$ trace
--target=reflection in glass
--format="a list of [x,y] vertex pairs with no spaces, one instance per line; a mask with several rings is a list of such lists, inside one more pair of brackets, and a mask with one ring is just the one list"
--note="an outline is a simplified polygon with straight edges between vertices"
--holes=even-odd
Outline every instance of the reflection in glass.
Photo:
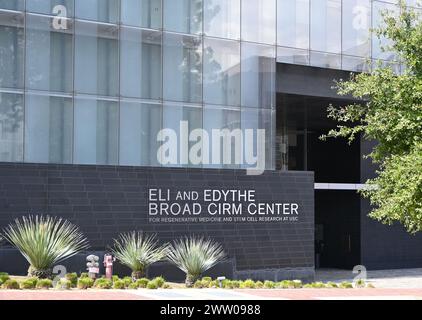
[[351,56],[347,56],[343,55],[342,58],[342,70],[352,71],[361,72],[369,72],[371,68],[370,61],[369,63],[367,58],[363,58]]
[[282,47],[278,47],[277,50],[277,62],[282,63],[294,64],[305,65],[309,65],[309,51],[307,50],[288,48]]
[[341,0],[311,0],[311,50],[335,53],[341,53]]
[[102,95],[107,96],[118,96],[118,80],[119,76],[118,59],[118,43],[117,39],[118,31],[117,27],[76,21],[75,51],[75,91],[79,93],[85,93]]
[[288,0],[278,0],[277,5],[277,29],[278,45],[296,48],[309,49],[309,6],[310,8],[309,0],[298,0],[294,1]]
[[162,13],[161,4],[161,0],[121,0],[121,6],[122,24],[126,25],[142,27],[152,29],[159,29],[162,25],[161,21]]
[[240,39],[240,0],[204,0],[204,33],[209,36],[231,39]]
[[[40,13],[50,15],[54,15],[54,16],[58,15],[62,17],[69,17],[67,18],[73,17],[74,13],[74,0],[29,0],[26,4],[26,12]],[[64,11],[60,9],[65,9]]]
[[236,106],[240,105],[240,46],[239,42],[233,41],[205,38],[204,43],[204,99],[206,103],[222,105],[232,105]]
[[202,33],[202,0],[163,0],[164,8],[164,30],[172,31],[189,34],[197,34]]
[[55,97],[32,95],[26,95],[25,138],[25,161],[37,163],[72,163],[73,119],[73,102],[71,98]]
[[[393,60],[395,59],[395,55],[391,52],[387,50],[388,51],[383,51],[382,48],[388,49],[387,48],[392,42],[384,37],[379,38],[375,33],[373,33],[372,40],[372,56],[374,59]],[[383,12],[387,11],[391,13],[398,14],[398,7],[392,4],[388,4],[381,2],[373,1],[372,6],[372,21],[373,29],[381,28],[384,24],[383,20],[382,13]]]
[[121,48],[120,55],[121,66],[120,75],[120,83],[121,81],[120,91],[122,96],[153,99],[160,99],[162,95],[161,92],[162,83],[161,78],[162,69],[161,50],[161,32],[155,31],[138,30],[138,29],[122,27],[120,37],[120,44]]
[[0,0],[0,9],[14,10],[19,11],[23,11],[25,6],[24,0]]
[[26,83],[29,88],[34,89],[50,91],[73,92],[73,42],[72,29],[60,31],[56,30],[51,27],[51,19],[47,17],[36,15],[27,15],[26,68]]
[[198,103],[202,103],[202,43],[200,37],[178,35],[176,34],[164,33],[163,50],[164,69],[163,90],[165,100],[169,100],[187,102]]
[[332,54],[319,52],[311,52],[310,55],[310,63],[312,66],[324,68],[339,69],[341,69],[341,55]]
[[0,162],[18,162],[23,161],[23,135],[24,128],[23,120],[24,122],[23,95],[16,94],[0,93]]
[[161,129],[162,115],[162,110],[161,105],[145,104],[129,101],[122,101],[120,107],[120,155],[119,159],[120,165],[132,165],[137,166],[141,165],[154,166],[158,166],[157,153],[160,146],[157,139],[157,135]]
[[111,101],[106,101],[90,99],[76,98],[75,102],[74,123],[74,163],[84,164],[114,165],[118,164],[119,109],[117,102]]
[[242,107],[265,108],[273,108],[275,105],[275,90],[276,58],[275,47],[248,43],[242,43],[242,78],[241,82],[242,86]]
[[349,0],[343,2],[343,24],[342,28],[343,34],[343,48],[342,50],[344,54],[365,57],[370,57],[370,39],[371,17],[371,5],[370,0]]
[[104,22],[111,23],[117,23],[119,19],[119,0],[75,0],[76,12],[76,17],[82,19]]
[[254,0],[242,0],[242,21],[241,25],[242,29],[242,39],[248,41],[270,44],[276,44],[276,0],[262,0],[258,1]]
[[0,87],[13,88],[23,88],[24,83],[23,78],[24,54],[24,31],[23,27],[24,23],[24,18],[23,14],[17,13],[0,13]]

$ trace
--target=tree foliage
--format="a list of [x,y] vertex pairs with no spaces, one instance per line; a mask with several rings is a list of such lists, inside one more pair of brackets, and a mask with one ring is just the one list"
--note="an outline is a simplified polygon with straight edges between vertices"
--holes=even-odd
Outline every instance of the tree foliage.
[[382,49],[392,52],[407,67],[399,74],[395,73],[391,67],[379,63],[372,73],[355,74],[347,81],[338,81],[337,86],[340,95],[350,95],[362,102],[344,107],[329,107],[329,117],[339,121],[337,129],[330,131],[326,137],[346,137],[350,142],[361,136],[365,139],[377,141],[377,144],[368,156],[378,165],[377,177],[367,182],[367,187],[361,193],[370,199],[373,209],[369,216],[386,224],[402,223],[411,234],[422,230],[422,30],[421,15],[408,8],[401,2],[399,15],[387,11],[383,13],[384,25],[375,31],[378,37],[384,37],[390,40],[390,45]]

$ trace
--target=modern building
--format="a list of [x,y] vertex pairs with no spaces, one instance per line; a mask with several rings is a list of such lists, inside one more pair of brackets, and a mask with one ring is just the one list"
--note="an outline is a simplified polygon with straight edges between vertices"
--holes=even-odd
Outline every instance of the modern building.
[[[369,152],[372,143],[362,139],[351,146],[340,140],[322,142],[319,137],[337,124],[327,118],[326,106],[353,103],[351,97],[339,97],[333,87],[335,79],[348,79],[350,72],[368,72],[380,61],[400,72],[402,66],[395,56],[381,49],[386,42],[370,32],[382,22],[381,11],[387,9],[397,12],[396,1],[343,0],[0,0],[0,227],[4,227],[17,217],[30,214],[49,214],[69,219],[81,226],[94,250],[105,250],[118,233],[137,229],[157,233],[164,242],[182,235],[203,234],[222,242],[228,251],[234,276],[274,278],[311,276],[316,268],[352,268],[357,264],[370,268],[422,267],[422,236],[408,236],[401,226],[384,226],[366,217],[371,206],[355,192],[374,172],[374,168],[361,157]],[[265,130],[265,171],[263,175],[248,176],[246,162],[194,162],[187,156],[194,145],[179,124],[187,121],[189,132],[202,128],[212,136],[212,129]],[[163,214],[155,220],[150,205],[155,188],[172,193],[198,191],[200,204],[208,209],[205,192],[237,189],[238,193],[253,189],[255,197],[249,203],[263,202],[265,209],[260,220],[253,212],[245,213],[250,219],[236,221],[230,213],[190,215]],[[161,129],[174,129],[179,139],[174,163],[163,164],[158,154],[161,144],[157,137]],[[271,208],[271,204],[298,205],[299,213],[282,211],[281,216],[288,219],[265,219],[279,217]],[[0,269],[13,268],[10,248],[4,246],[0,251]],[[208,153],[210,158],[219,150],[235,147],[233,141]],[[409,5],[420,11],[416,0],[409,0]],[[192,205],[191,199],[172,199]],[[245,202],[243,198],[231,200],[232,204]],[[213,204],[229,203],[220,199]],[[200,220],[182,220],[191,217]]]

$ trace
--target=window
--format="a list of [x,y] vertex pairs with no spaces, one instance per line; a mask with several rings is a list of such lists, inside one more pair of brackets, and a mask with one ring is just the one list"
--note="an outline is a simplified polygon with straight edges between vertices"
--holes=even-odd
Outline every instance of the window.
[[0,9],[14,10],[19,11],[23,11],[25,6],[24,0],[0,0]]
[[311,50],[335,53],[341,53],[341,0],[311,0]]
[[240,42],[207,38],[204,41],[204,99],[206,103],[222,105],[240,106]]
[[120,124],[120,165],[144,165],[155,166],[159,165],[157,158],[157,153],[160,146],[157,139],[158,134],[161,129],[162,117],[162,108],[160,104],[145,104],[132,101],[121,101]]
[[77,21],[76,26],[76,36],[75,45],[76,49],[75,58],[75,91],[81,93],[96,94],[106,96],[117,96],[119,88],[118,81],[119,76],[118,55],[118,43],[117,39],[118,31],[117,27],[111,26]]
[[[383,51],[382,48],[385,48],[391,45],[391,40],[387,39],[384,37],[379,38],[374,32],[372,38],[372,55],[374,59],[393,60],[397,57],[391,52],[387,51]],[[387,4],[383,2],[373,1],[372,5],[373,5],[372,9],[373,21],[373,28],[375,29],[379,28],[383,26],[383,21],[382,12],[386,10],[395,14],[398,14],[398,7],[392,4]]]
[[164,33],[164,40],[163,54],[164,58],[164,74],[163,85],[164,99],[169,100],[196,103],[202,103],[202,43],[200,37],[178,35],[176,34]]
[[202,0],[163,0],[164,6],[164,30],[172,31],[189,34],[198,34],[202,33],[202,15],[203,7]]
[[276,44],[276,0],[262,0],[258,1],[254,0],[242,0],[242,38],[243,40],[261,43],[272,44]]
[[277,17],[277,28],[278,44],[283,46],[296,48],[309,49],[309,13],[310,5],[309,0],[298,0],[294,1],[288,0],[278,0],[277,7],[278,16]]
[[162,37],[161,32],[155,31],[138,30],[138,29],[124,27],[121,29],[120,42],[121,50],[120,54],[121,68],[120,82],[121,84],[120,90],[123,97],[131,97],[151,99],[160,99],[162,96],[162,62],[161,41]]
[[365,57],[370,57],[370,43],[371,13],[370,0],[350,0],[343,2],[343,49],[342,47],[343,54]]
[[288,48],[282,47],[278,47],[277,50],[277,62],[282,63],[294,64],[305,65],[309,65],[309,50],[299,49]]
[[242,106],[246,107],[261,108],[273,108],[275,105],[275,80],[276,69],[275,48],[271,46],[260,45],[256,44],[242,43],[242,50]]
[[0,161],[5,162],[16,162],[23,161],[23,128],[24,126],[23,121],[24,117],[23,100],[23,96],[19,94],[0,93]]
[[119,20],[119,0],[75,0],[76,12],[76,17],[80,19],[90,20],[103,22],[110,23],[117,23]]
[[100,100],[80,98],[75,98],[74,140],[74,163],[83,164],[114,165],[118,164],[118,138],[119,112],[118,103],[113,101]]
[[57,16],[64,17],[74,17],[74,0],[31,0],[26,2],[26,11],[29,12],[38,13]]
[[24,23],[24,18],[23,14],[9,13],[0,13],[0,88],[23,88],[24,82],[23,77],[24,55],[24,31],[23,27]]
[[34,89],[50,91],[69,92],[73,92],[73,41],[72,30],[70,24],[68,30],[56,30],[51,28],[51,18],[35,15],[27,15],[26,68],[26,80],[27,85],[30,89]]
[[162,15],[161,0],[121,0],[121,7],[122,23],[125,25],[135,26],[153,29],[160,29],[162,25]]
[[240,0],[204,0],[204,33],[209,36],[232,39],[240,39]]
[[34,95],[26,95],[25,138],[25,161],[37,163],[72,163],[73,122],[73,102],[72,98]]

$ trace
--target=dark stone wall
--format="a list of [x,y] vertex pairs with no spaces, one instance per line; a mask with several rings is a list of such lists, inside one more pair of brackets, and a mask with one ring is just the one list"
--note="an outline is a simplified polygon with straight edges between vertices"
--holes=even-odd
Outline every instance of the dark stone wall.
[[[112,239],[122,232],[137,230],[157,233],[161,241],[169,241],[184,235],[196,234],[209,236],[223,244],[230,258],[234,259],[237,271],[275,270],[279,271],[288,268],[302,269],[312,273],[314,268],[314,181],[313,174],[308,172],[283,172],[269,171],[260,176],[247,176],[244,170],[223,170],[102,166],[8,164],[4,163],[0,165],[0,228],[4,227],[15,218],[30,214],[47,214],[67,219],[79,225],[89,240],[93,250],[103,250],[112,244]],[[300,206],[300,221],[293,223],[287,222],[231,223],[153,224],[148,221],[147,200],[147,189],[156,187],[182,191],[201,190],[205,188],[220,189],[255,189],[258,202],[297,202]]]

